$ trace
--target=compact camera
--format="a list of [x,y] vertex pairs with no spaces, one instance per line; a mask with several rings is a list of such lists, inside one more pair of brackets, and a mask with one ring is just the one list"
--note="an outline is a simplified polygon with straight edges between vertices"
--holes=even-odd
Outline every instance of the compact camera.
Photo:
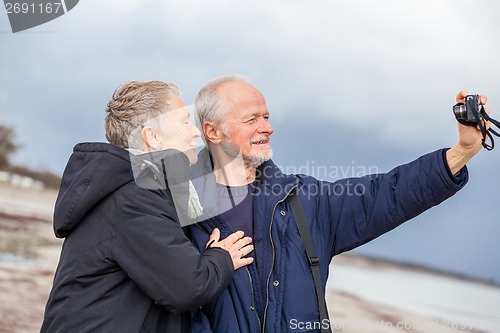
[[467,95],[465,98],[465,103],[459,103],[453,106],[453,111],[457,120],[461,123],[465,125],[472,126],[477,126],[481,121],[483,117],[479,109],[479,95]]
[[[458,103],[453,106],[453,112],[458,122],[464,125],[477,127],[480,130],[483,137],[482,142],[483,147],[491,151],[494,147],[493,135],[500,137],[500,134],[491,128],[491,124],[500,129],[500,122],[490,117],[485,110],[484,106],[479,104],[480,100],[480,96],[476,94],[477,95],[467,95],[465,98],[465,103]],[[489,145],[486,141],[487,137],[489,137],[491,143]]]

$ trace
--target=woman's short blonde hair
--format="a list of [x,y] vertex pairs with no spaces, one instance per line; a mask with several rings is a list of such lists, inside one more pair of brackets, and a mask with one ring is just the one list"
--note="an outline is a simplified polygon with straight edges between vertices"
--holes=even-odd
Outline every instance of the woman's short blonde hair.
[[174,96],[180,97],[180,90],[175,84],[158,81],[138,82],[140,81],[128,81],[116,89],[107,105],[105,112],[105,126],[106,138],[111,144],[125,148],[139,148],[144,144],[139,140],[139,136],[133,134],[141,129],[143,125],[152,119],[156,118],[161,114],[170,110],[170,104],[169,100]]

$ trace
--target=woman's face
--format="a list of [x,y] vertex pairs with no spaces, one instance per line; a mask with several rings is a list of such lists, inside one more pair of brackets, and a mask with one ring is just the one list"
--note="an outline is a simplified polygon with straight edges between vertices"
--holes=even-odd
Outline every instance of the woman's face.
[[167,149],[172,148],[180,151],[186,154],[191,164],[195,164],[197,160],[196,149],[196,138],[200,137],[201,134],[197,127],[190,121],[190,112],[182,100],[178,97],[174,97],[170,99],[170,107],[171,111],[168,111],[159,116],[160,127],[156,134],[160,141],[161,149]]

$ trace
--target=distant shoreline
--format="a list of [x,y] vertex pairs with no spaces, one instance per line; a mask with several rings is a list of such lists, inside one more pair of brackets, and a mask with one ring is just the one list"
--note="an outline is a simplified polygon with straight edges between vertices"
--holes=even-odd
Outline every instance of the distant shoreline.
[[[447,277],[459,280],[481,284],[488,286],[500,288],[500,281],[496,281],[491,279],[487,279],[473,276],[457,272],[450,271],[422,264],[413,263],[405,261],[401,261],[393,259],[376,256],[357,253],[348,252],[340,255],[339,257],[344,257],[347,259],[360,261],[364,260],[366,265],[372,265],[370,266],[380,265],[393,266],[396,268],[402,268],[406,270],[431,274],[444,277]],[[334,257],[334,263],[337,257]]]

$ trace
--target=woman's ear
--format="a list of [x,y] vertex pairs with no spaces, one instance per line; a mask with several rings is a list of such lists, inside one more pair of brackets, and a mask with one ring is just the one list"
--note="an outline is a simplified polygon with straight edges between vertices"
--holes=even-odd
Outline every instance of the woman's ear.
[[215,144],[219,144],[221,141],[222,137],[222,133],[214,123],[210,121],[205,121],[202,126],[202,129],[207,141]]
[[161,148],[161,143],[154,131],[151,127],[147,126],[141,129],[141,136],[145,143],[147,150],[160,150]]

